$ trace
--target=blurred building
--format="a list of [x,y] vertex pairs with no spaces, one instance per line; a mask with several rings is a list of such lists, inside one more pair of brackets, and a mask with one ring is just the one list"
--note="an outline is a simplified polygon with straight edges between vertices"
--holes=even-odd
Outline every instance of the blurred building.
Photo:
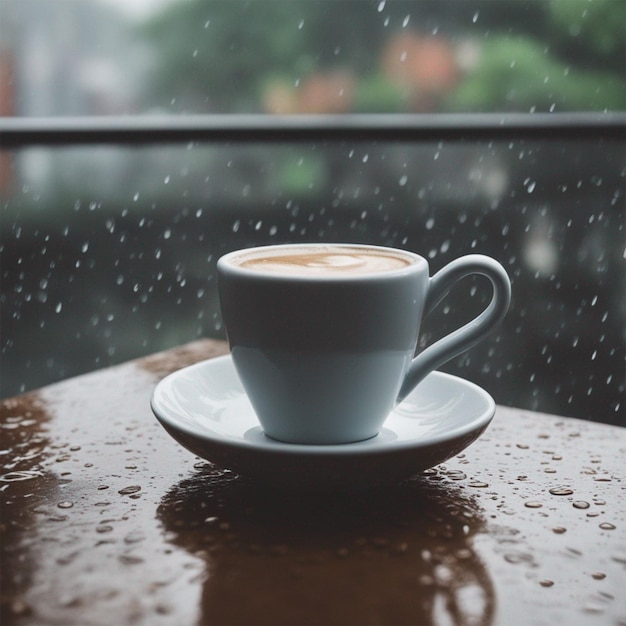
[[[135,113],[141,92],[141,69],[148,61],[149,55],[132,31],[131,25],[114,7],[93,1],[73,0],[54,2],[47,0],[1,0],[0,5],[0,39],[3,44],[0,50],[0,115],[25,117],[76,116]],[[16,176],[20,182],[41,186],[47,185],[55,174],[58,159],[51,151],[33,148],[20,152],[13,166],[7,153],[3,154],[0,163],[0,192],[10,191],[12,177]]]

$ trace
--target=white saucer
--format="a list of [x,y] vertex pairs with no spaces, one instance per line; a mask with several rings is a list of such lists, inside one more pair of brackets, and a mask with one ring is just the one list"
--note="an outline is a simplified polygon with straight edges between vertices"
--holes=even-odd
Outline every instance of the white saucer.
[[444,461],[461,452],[485,430],[495,413],[495,403],[489,394],[473,383],[444,373],[433,372],[393,411],[376,437],[355,443],[323,446],[280,443],[265,436],[237,375],[230,357],[224,356],[198,363],[169,375],[156,386],[151,399],[152,410],[169,434],[190,451],[222,468],[267,484],[303,488],[357,488],[398,482]]

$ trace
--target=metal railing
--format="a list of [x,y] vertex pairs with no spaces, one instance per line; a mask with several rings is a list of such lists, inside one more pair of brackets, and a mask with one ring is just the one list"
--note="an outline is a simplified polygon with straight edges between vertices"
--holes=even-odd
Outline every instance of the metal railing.
[[387,141],[402,142],[458,140],[535,139],[567,140],[587,137],[626,140],[626,112],[607,112],[603,113],[578,113],[502,114],[492,113],[470,114],[382,114],[273,116],[258,114],[79,117],[50,117],[44,118],[0,117],[0,148],[17,148],[35,145],[118,144],[128,145],[191,142],[288,142]]

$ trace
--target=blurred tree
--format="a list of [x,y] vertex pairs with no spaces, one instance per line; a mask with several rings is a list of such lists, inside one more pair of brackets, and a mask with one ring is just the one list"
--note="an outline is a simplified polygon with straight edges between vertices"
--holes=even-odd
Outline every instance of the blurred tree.
[[616,74],[605,71],[594,71],[574,68],[569,64],[555,58],[543,44],[530,38],[513,39],[503,36],[496,37],[482,45],[478,66],[447,99],[446,108],[457,111],[545,111],[624,109],[625,91],[624,81]]
[[623,71],[626,52],[626,3],[622,0],[555,0],[550,4],[551,20],[555,27],[555,38],[562,48],[567,48],[570,55],[576,57],[579,62],[594,66],[599,62],[617,72]]
[[309,10],[306,3],[252,2],[210,1],[194,1],[173,4],[146,25],[144,33],[154,46],[157,55],[151,88],[147,96],[148,100],[168,109],[198,112],[204,111],[229,112],[258,108],[258,96],[265,82],[273,75],[291,74],[295,65],[306,69],[311,63],[300,51],[301,23],[306,22]]
[[450,95],[445,105],[450,110],[463,111],[519,110],[528,111],[601,110],[605,109],[622,110],[626,107],[626,2],[622,0],[553,0],[547,4],[542,38],[527,35],[514,38],[504,34],[491,37],[479,44],[478,61],[455,92]]
[[[313,0],[255,0],[251,2],[228,0],[188,0],[171,5],[146,26],[144,32],[156,53],[149,102],[172,112],[318,112],[325,101],[333,112],[357,111],[446,110],[454,111],[624,109],[626,1],[622,0],[444,0],[345,1]],[[386,74],[382,58],[392,41],[435,38],[455,52],[459,79],[435,94],[421,92],[419,83],[408,87]],[[412,66],[429,66],[432,59],[411,59]]]

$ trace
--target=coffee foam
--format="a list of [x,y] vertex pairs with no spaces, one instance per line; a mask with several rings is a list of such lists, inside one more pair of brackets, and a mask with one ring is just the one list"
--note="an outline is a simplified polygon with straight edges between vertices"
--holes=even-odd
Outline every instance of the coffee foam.
[[366,248],[336,246],[320,247],[322,246],[310,247],[303,246],[255,252],[241,255],[232,260],[233,264],[248,269],[281,274],[308,276],[320,276],[362,274],[377,273],[401,269],[408,266],[412,263],[411,259],[399,253]]

